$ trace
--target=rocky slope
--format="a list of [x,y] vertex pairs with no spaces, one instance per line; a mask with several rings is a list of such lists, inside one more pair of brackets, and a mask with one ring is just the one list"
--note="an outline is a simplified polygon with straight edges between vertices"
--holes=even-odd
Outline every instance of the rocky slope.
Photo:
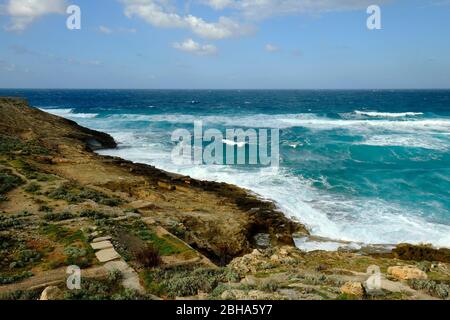
[[[93,150],[115,147],[115,142],[109,135],[80,127],[75,123],[29,107],[24,100],[0,97],[0,238],[0,296],[9,299],[37,299],[46,286],[43,299],[155,299],[159,298],[284,299],[389,298],[421,299],[426,298],[447,298],[449,289],[449,253],[426,247],[401,246],[393,253],[373,255],[361,252],[302,252],[293,247],[292,233],[309,234],[302,225],[286,219],[273,203],[261,200],[247,191],[231,185],[197,180],[168,173],[147,165],[135,164],[121,159],[96,155]],[[69,264],[82,267],[83,287],[79,290],[68,290],[65,286],[66,268]],[[371,265],[379,265],[381,273],[381,287],[374,293],[364,283],[369,276],[366,271]],[[390,268],[405,265],[409,268]],[[264,244],[259,239],[268,239]]]

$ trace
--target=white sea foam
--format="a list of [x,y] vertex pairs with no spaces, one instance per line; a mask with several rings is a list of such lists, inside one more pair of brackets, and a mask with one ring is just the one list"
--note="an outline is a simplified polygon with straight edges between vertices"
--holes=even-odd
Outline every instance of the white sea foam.
[[408,135],[404,134],[386,134],[384,135],[373,135],[368,137],[364,140],[360,142],[355,142],[354,144],[377,146],[394,146],[405,147],[420,148],[432,150],[444,151],[448,150],[450,146],[450,143],[447,139],[447,142],[432,136],[424,134],[412,134]]
[[98,116],[98,114],[92,113],[74,113],[74,110],[69,108],[48,109],[40,108],[40,110],[41,110],[48,113],[62,117],[69,118],[84,118],[88,119],[90,118],[94,118]]
[[409,112],[393,113],[387,112],[367,111],[361,111],[355,110],[354,113],[361,116],[365,116],[379,118],[396,118],[409,117],[413,117],[423,115],[425,114],[421,112]]
[[435,132],[447,134],[450,130],[450,119],[430,119],[386,120],[354,119],[350,120],[342,119],[332,119],[311,114],[279,114],[273,115],[261,114],[242,116],[202,116],[181,114],[147,115],[125,114],[120,115],[111,115],[110,119],[116,121],[136,121],[165,122],[179,124],[191,124],[195,121],[201,121],[205,124],[210,125],[217,124],[228,127],[278,128],[283,129],[295,127],[302,127],[314,130],[321,130],[344,129],[358,132],[362,132],[382,130],[390,130],[396,132],[410,132],[414,133],[418,130],[425,132]]

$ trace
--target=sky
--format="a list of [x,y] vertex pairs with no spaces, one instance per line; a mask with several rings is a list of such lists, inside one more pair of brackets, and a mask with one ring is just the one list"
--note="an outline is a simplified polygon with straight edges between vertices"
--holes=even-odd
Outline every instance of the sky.
[[[178,0],[0,0],[0,88],[64,88],[159,89],[381,89],[450,88],[450,0]],[[381,8],[381,30],[367,29],[368,6],[376,4]],[[70,5],[77,5],[81,11],[81,30],[69,30],[65,23],[70,16],[66,11]]]

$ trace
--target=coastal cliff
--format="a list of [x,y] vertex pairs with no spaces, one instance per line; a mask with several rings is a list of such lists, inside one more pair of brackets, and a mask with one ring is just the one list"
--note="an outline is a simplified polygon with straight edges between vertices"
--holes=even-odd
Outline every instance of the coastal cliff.
[[[417,299],[448,298],[450,278],[450,252],[429,247],[399,246],[393,252],[380,254],[360,252],[302,252],[294,247],[293,234],[310,235],[304,226],[285,217],[272,202],[262,200],[248,191],[228,184],[196,180],[189,177],[172,174],[147,165],[134,163],[118,158],[97,155],[94,150],[117,147],[114,139],[107,134],[84,128],[73,122],[30,107],[25,101],[13,98],[0,98],[0,239],[1,243],[0,292],[5,298],[30,298],[91,299],[97,298],[144,299],[187,297],[198,299],[325,299],[348,298]],[[67,290],[62,285],[68,265],[80,266],[89,286],[78,290]],[[373,290],[365,284],[368,268],[374,265],[380,268],[380,288]]]

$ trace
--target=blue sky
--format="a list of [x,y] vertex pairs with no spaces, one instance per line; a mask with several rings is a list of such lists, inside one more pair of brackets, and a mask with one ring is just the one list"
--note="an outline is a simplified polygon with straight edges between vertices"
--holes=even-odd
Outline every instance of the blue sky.
[[[313,88],[336,89],[375,88],[450,88],[450,1],[444,0],[262,0],[195,0],[187,1],[165,0],[27,0],[0,0],[0,88],[168,88],[217,89],[240,88],[309,89]],[[66,29],[66,7],[72,3],[81,7],[82,30],[71,30]],[[367,30],[368,4],[380,4],[382,16],[382,30]]]

